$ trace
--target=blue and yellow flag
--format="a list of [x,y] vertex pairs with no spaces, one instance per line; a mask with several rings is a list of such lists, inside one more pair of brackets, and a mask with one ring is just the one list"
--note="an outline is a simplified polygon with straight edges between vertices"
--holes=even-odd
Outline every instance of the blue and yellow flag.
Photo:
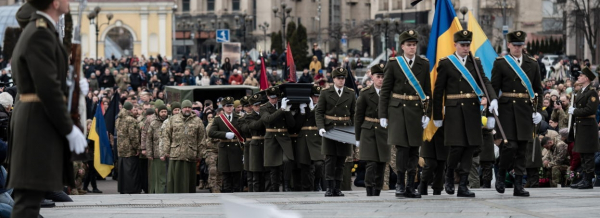
[[[437,78],[437,68],[440,58],[448,56],[456,52],[453,35],[458,31],[463,30],[452,4],[450,0],[437,0],[435,8],[435,12],[428,44],[427,58],[430,60],[430,76],[432,93],[435,86],[435,82]],[[428,126],[424,131],[423,136],[425,140],[430,140],[438,129],[432,124],[433,120],[432,118]],[[432,107],[433,103],[429,103]]]
[[491,80],[491,74],[494,62],[497,56],[497,54],[487,37],[473,15],[471,11],[469,11],[468,18],[468,30],[473,32],[473,37],[471,45],[471,51],[473,55],[480,58],[483,68],[486,77]]
[[95,168],[101,177],[102,176],[104,178],[109,175],[111,171],[114,167],[113,162],[114,162],[112,150],[109,140],[108,134],[105,123],[100,104],[98,104],[95,115],[92,122],[91,127],[89,131],[88,139],[94,141],[94,164]]

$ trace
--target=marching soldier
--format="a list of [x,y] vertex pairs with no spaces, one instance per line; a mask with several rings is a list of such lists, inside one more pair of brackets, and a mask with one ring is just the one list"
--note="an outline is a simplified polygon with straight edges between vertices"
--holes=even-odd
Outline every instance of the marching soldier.
[[248,124],[253,120],[247,118],[248,113],[249,114],[253,112],[248,100],[251,98],[248,96],[243,96],[239,101],[244,111],[239,113],[240,115],[239,124],[241,133],[245,140],[243,151],[243,160],[244,170],[246,173],[246,181],[241,181],[246,184],[247,184],[248,188],[248,192],[254,192],[252,185],[251,187],[253,177],[252,173],[249,169],[250,161],[249,157],[251,139],[252,135],[248,128]]
[[260,94],[255,94],[248,100],[253,110],[252,112],[247,114],[245,118],[248,122],[247,126],[251,134],[251,139],[249,150],[249,171],[252,172],[252,183],[248,185],[253,187],[254,192],[264,192],[266,187],[265,186],[265,181],[269,178],[264,166],[264,142],[265,128],[263,122],[260,120],[261,96]]
[[[478,58],[468,58],[473,33],[465,29],[454,33],[454,45],[456,49],[455,54],[440,59],[437,70],[438,74],[434,90],[433,106],[434,124],[438,128],[442,126],[444,122],[447,124],[444,130],[445,136],[445,145],[450,147],[447,166],[445,189],[448,194],[454,194],[454,175],[455,169],[460,177],[460,180],[457,197],[475,197],[475,194],[468,190],[468,175],[471,169],[474,151],[484,143],[481,132],[480,97],[484,97],[484,91],[479,87],[486,86],[491,100],[490,111],[497,111],[496,95],[487,77],[476,73],[475,64],[482,70],[481,63]],[[443,111],[445,105],[445,114]]]
[[575,118],[569,135],[574,137],[575,145],[573,151],[580,153],[583,172],[583,182],[576,186],[571,186],[572,188],[585,189],[593,189],[592,179],[594,178],[594,153],[600,151],[598,144],[598,131],[595,114],[599,104],[598,97],[598,93],[591,87],[589,85],[596,77],[589,68],[585,67],[582,71],[578,78],[577,83],[582,84],[582,89],[575,94],[574,106],[569,107],[569,114]]
[[[522,53],[523,46],[526,38],[526,33],[522,31],[515,31],[507,34],[508,47],[511,53],[503,57],[498,57],[493,66],[492,73],[492,84],[496,94],[502,92],[498,113],[500,121],[503,125],[508,143],[504,143],[501,147],[499,170],[495,186],[497,192],[504,193],[505,189],[504,179],[507,171],[514,169],[515,175],[515,180],[513,196],[529,196],[529,192],[524,190],[522,182],[522,178],[526,171],[526,152],[528,141],[537,140],[534,128],[542,119],[541,114],[536,111],[541,111],[542,104],[538,103],[537,96],[542,96],[543,91],[539,71],[539,66],[536,60],[527,56]],[[493,101],[490,104],[490,108],[498,104]]]
[[383,187],[384,175],[386,164],[390,159],[390,147],[387,142],[388,138],[388,134],[387,130],[381,126],[378,111],[379,99],[384,77],[384,64],[376,65],[371,68],[371,77],[373,81],[373,85],[362,89],[356,104],[355,121],[355,137],[357,141],[356,145],[362,145],[360,153],[360,160],[367,161],[365,177],[365,184],[367,196],[379,196]]
[[161,146],[160,141],[162,131],[161,130],[163,123],[168,117],[168,110],[164,104],[159,104],[156,108],[158,114],[154,120],[150,124],[147,128],[146,139],[146,151],[148,159],[151,161],[150,168],[150,177],[149,181],[151,182],[150,187],[149,193],[166,193],[167,177],[167,165],[164,159],[160,157]]
[[216,139],[219,139],[218,150],[218,162],[217,166],[219,172],[223,173],[223,192],[228,193],[238,192],[241,190],[240,181],[241,172],[243,169],[243,162],[242,164],[243,153],[241,145],[245,140],[241,133],[239,123],[239,116],[233,112],[234,97],[226,97],[221,101],[224,113],[214,118],[213,123],[209,131],[209,136]]
[[[385,76],[381,90],[381,95],[379,107],[379,116],[381,119],[381,126],[387,129],[389,117],[389,132],[392,133],[388,138],[388,144],[395,146],[397,150],[396,159],[396,165],[398,178],[396,188],[396,197],[421,198],[420,194],[414,190],[414,180],[419,157],[419,148],[423,141],[423,130],[429,122],[428,112],[426,107],[429,96],[431,96],[431,85],[429,73],[429,61],[416,55],[418,39],[418,34],[413,30],[404,31],[400,36],[400,41],[404,55],[395,59],[393,56],[385,67]],[[408,175],[407,184],[405,184],[405,180],[406,172]],[[419,126],[423,128],[416,128]]]
[[124,112],[119,114],[116,123],[118,123],[117,127],[118,143],[117,141],[118,148],[119,164],[118,191],[122,194],[132,194],[141,192],[139,165],[139,155],[141,151],[140,144],[140,131],[138,122],[135,118],[138,113],[138,109],[134,107],[131,103],[127,102],[123,106]]
[[[334,79],[334,86],[327,89],[322,90],[316,107],[315,116],[316,123],[319,130],[319,135],[324,136],[327,131],[331,130],[335,126],[352,126],[355,112],[356,99],[355,95],[355,91],[350,88],[344,86],[347,73],[345,68],[337,68],[333,70],[332,76]],[[340,142],[326,138],[322,138],[322,154],[325,155],[325,175],[328,185],[325,195],[325,197],[340,196],[345,196],[340,190],[342,180],[345,161],[346,157],[352,155],[353,149],[353,145]]]
[[313,86],[311,91],[310,102],[307,104],[304,103],[300,105],[300,113],[296,118],[296,122],[297,126],[301,126],[298,136],[298,142],[295,148],[296,161],[299,163],[301,171],[301,178],[303,186],[303,191],[321,191],[320,186],[323,175],[323,163],[324,157],[321,153],[321,144],[322,140],[318,133],[315,117],[315,110],[322,88],[318,86]]
[[278,100],[281,93],[278,87],[270,87],[266,92],[269,102],[261,106],[260,115],[266,129],[264,152],[264,167],[270,167],[270,173],[271,191],[278,192],[280,183],[280,169],[283,164],[284,168],[284,171],[288,170],[294,159],[294,154],[291,140],[288,133],[288,129],[295,127],[295,121],[293,116],[290,111],[291,107],[287,98],[283,98],[281,102],[281,107],[278,106]]

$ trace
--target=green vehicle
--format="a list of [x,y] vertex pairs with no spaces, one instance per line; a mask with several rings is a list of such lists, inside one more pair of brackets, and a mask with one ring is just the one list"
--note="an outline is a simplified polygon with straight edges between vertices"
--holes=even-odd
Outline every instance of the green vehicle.
[[165,86],[165,103],[170,103],[175,101],[180,102],[186,100],[203,102],[208,99],[212,100],[215,104],[218,97],[225,97],[229,96],[238,99],[242,98],[244,96],[251,95],[255,93],[259,92],[259,88],[254,86],[242,85],[216,85],[212,86]]

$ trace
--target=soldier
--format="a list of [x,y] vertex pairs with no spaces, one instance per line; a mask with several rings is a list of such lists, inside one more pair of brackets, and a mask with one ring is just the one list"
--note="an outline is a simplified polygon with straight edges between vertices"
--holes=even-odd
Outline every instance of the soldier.
[[73,163],[74,167],[75,185],[72,189],[70,194],[73,195],[82,195],[87,194],[87,190],[83,190],[83,180],[87,170],[86,169],[85,163],[81,161],[74,161]]
[[252,113],[252,109],[249,102],[249,96],[244,96],[239,100],[240,104],[243,108],[243,112],[240,111],[239,115],[240,117],[239,121],[240,129],[241,133],[245,139],[243,151],[243,158],[244,170],[246,173],[246,181],[241,182],[247,184],[248,190],[250,192],[254,192],[252,185],[251,187],[253,177],[252,173],[249,169],[250,161],[249,157],[251,139],[252,135],[247,126],[253,120],[249,119],[246,119],[246,115]]
[[[526,171],[526,155],[527,145],[529,141],[533,142],[534,134],[534,124],[537,125],[542,119],[541,114],[536,111],[541,111],[542,104],[538,104],[538,98],[535,96],[542,96],[542,89],[539,71],[539,66],[536,60],[527,56],[522,53],[523,46],[526,38],[526,33],[522,31],[515,31],[507,34],[508,47],[511,53],[503,57],[498,57],[493,66],[492,73],[492,84],[496,94],[502,92],[499,108],[499,119],[503,125],[508,142],[501,145],[499,170],[495,185],[496,189],[499,193],[504,193],[505,189],[504,180],[507,171],[514,169],[515,175],[515,186],[513,195],[527,197],[530,193],[524,190],[522,182],[522,178]],[[531,115],[533,121],[529,120]],[[492,107],[495,102],[491,102]]]
[[[488,120],[485,127],[482,127],[483,141],[481,148],[481,152],[479,154],[479,164],[481,168],[481,177],[483,181],[483,188],[491,188],[491,182],[493,178],[493,174],[492,167],[496,160],[495,154],[494,149],[495,151],[494,136],[494,131],[489,124],[487,125]],[[483,112],[487,115],[486,111]]]
[[[206,164],[207,164],[209,174],[208,179],[208,184],[210,188],[210,193],[220,193],[222,185],[222,174],[218,171],[217,167],[218,155],[218,149],[217,145],[220,140],[212,138],[207,134],[205,141],[205,146],[201,147],[201,152]],[[208,118],[208,123],[206,127],[207,131],[209,131],[213,124],[215,118]],[[222,111],[222,109],[217,109],[216,111]],[[214,115],[218,117],[218,114]]]
[[248,100],[251,106],[253,111],[246,114],[245,118],[248,123],[246,131],[250,131],[251,135],[251,138],[249,150],[249,170],[252,176],[252,182],[249,184],[254,192],[265,192],[265,182],[268,177],[264,165],[264,142],[265,128],[260,116],[261,100],[260,102],[261,96],[260,94],[255,94]]
[[[479,87],[486,86],[491,100],[489,111],[497,111],[497,98],[487,77],[477,73],[475,69],[475,64],[482,70],[481,63],[478,58],[468,58],[472,36],[472,32],[465,30],[455,32],[454,37],[455,54],[440,59],[437,70],[438,74],[436,79],[433,99],[434,103],[434,125],[439,128],[445,121],[447,125],[444,131],[445,146],[450,146],[447,167],[445,189],[448,194],[454,194],[454,176],[455,168],[460,180],[457,197],[475,197],[475,194],[468,190],[468,175],[472,165],[473,155],[476,148],[482,145],[483,140],[481,132],[480,97],[484,97],[484,91]],[[488,118],[490,125],[494,123],[493,119]],[[482,85],[480,81],[485,81]]]
[[149,171],[150,163],[146,153],[146,140],[147,128],[154,119],[156,119],[155,110],[150,103],[144,103],[145,113],[141,116],[139,116],[139,121],[141,136],[141,141],[140,145],[142,152],[140,155],[140,177],[143,193],[149,193],[150,185],[153,181],[149,181],[150,177]]
[[172,102],[171,105],[171,112],[173,116],[179,114],[181,111],[181,104],[178,102]]
[[118,123],[117,128],[118,141],[117,141],[119,161],[119,167],[118,190],[120,194],[135,194],[141,192],[139,161],[139,156],[141,152],[140,141],[140,131],[138,122],[135,118],[138,114],[138,109],[133,107],[132,103],[126,102],[123,106],[124,112],[119,114],[116,123]]
[[356,104],[355,125],[355,137],[357,141],[357,147],[362,144],[360,155],[360,160],[367,161],[365,177],[365,184],[367,196],[379,196],[383,186],[384,175],[386,164],[390,159],[390,147],[387,142],[388,138],[388,134],[387,129],[383,128],[380,123],[378,106],[380,94],[384,78],[384,64],[374,65],[371,69],[371,77],[373,81],[373,85],[362,89]]
[[164,104],[158,104],[156,108],[158,115],[150,124],[147,128],[146,139],[147,144],[146,149],[148,159],[151,161],[150,174],[150,189],[149,193],[166,193],[167,177],[167,164],[165,159],[160,157],[161,145],[160,141],[162,132],[161,128],[164,122],[168,117],[168,110]]
[[303,186],[303,191],[322,191],[321,184],[324,176],[323,167],[323,163],[324,157],[321,153],[321,144],[322,140],[318,133],[315,117],[315,110],[322,88],[318,86],[312,86],[309,105],[304,103],[300,105],[300,113],[297,117],[296,124],[301,127],[298,136],[298,142],[295,148],[296,161],[300,164],[301,173],[301,178]]
[[192,112],[192,104],[188,99],[181,103],[182,109],[181,113],[171,116],[168,121],[164,122],[163,133],[161,141],[164,147],[161,153],[161,160],[169,156],[167,184],[167,193],[195,193],[196,175],[196,161],[200,159],[200,148],[204,142],[206,134],[202,120]]
[[550,187],[557,187],[561,180],[562,175],[566,171],[570,164],[568,154],[568,145],[560,140],[559,134],[555,131],[549,130],[547,135],[540,141],[543,147],[549,151],[546,154],[543,158],[543,166],[550,175],[546,178],[551,178]]
[[[333,70],[332,76],[334,79],[334,87],[322,90],[319,99],[315,113],[316,124],[319,129],[319,134],[322,136],[335,126],[352,126],[355,112],[356,99],[355,95],[355,91],[350,88],[344,86],[345,82],[345,78],[348,72],[343,68],[337,68]],[[325,175],[328,185],[325,195],[325,197],[340,196],[345,196],[340,190],[346,156],[352,156],[353,149],[352,145],[332,140],[327,138],[322,138],[322,154],[325,155]]]
[[[294,159],[294,155],[291,140],[288,133],[288,129],[295,127],[295,121],[293,116],[290,111],[291,107],[287,98],[283,98],[280,107],[278,105],[278,100],[281,93],[278,87],[270,87],[266,92],[269,102],[262,105],[260,111],[261,119],[266,129],[264,155],[264,167],[268,167],[270,170],[270,176],[271,192],[278,192],[280,183],[280,169],[283,164],[284,169],[291,166],[291,163]],[[289,181],[284,181],[284,190],[289,189]]]
[[[383,82],[379,107],[379,116],[381,119],[381,127],[388,128],[388,118],[390,119],[389,132],[393,133],[388,139],[388,144],[395,146],[397,150],[396,159],[396,165],[398,178],[396,188],[396,197],[421,198],[420,194],[414,190],[414,179],[419,157],[419,149],[423,140],[423,130],[429,122],[428,112],[426,107],[429,96],[431,96],[431,84],[429,74],[429,61],[416,55],[418,39],[418,34],[413,30],[404,31],[400,36],[400,41],[404,55],[398,58],[391,58],[384,70],[386,75]],[[405,177],[407,173],[408,175],[407,184],[405,184]],[[423,128],[415,128],[420,125]]]
[[593,189],[592,179],[594,178],[594,153],[599,151],[598,144],[598,129],[596,121],[596,110],[599,104],[598,97],[598,93],[591,87],[589,85],[596,77],[588,67],[585,67],[582,71],[578,78],[577,83],[582,84],[582,89],[575,94],[574,106],[569,107],[569,114],[574,117],[570,135],[574,139],[575,145],[573,151],[580,153],[583,172],[583,182],[577,186],[571,186],[572,188],[585,189]]

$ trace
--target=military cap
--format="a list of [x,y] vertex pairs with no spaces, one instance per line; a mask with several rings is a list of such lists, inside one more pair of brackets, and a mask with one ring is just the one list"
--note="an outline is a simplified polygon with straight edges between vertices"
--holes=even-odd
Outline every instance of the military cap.
[[46,9],[51,5],[54,0],[27,0],[28,3],[32,5],[35,9],[42,11]]
[[232,97],[224,97],[222,101],[221,102],[222,105],[225,106],[232,106],[236,103],[234,103],[235,99]]
[[181,103],[177,102],[172,102],[171,104],[171,108],[173,111],[176,107],[177,108],[181,109]]
[[507,41],[507,42],[512,44],[515,45],[524,45],[525,43],[526,36],[527,34],[525,32],[521,31],[514,31],[512,32],[511,32],[506,35]]
[[237,107],[241,105],[241,101],[239,100],[234,100],[233,106],[236,107]]
[[337,67],[339,68],[334,69],[332,73],[332,78],[340,77],[344,77],[344,79],[347,75],[347,70],[341,67]]
[[187,108],[187,107],[191,108],[192,106],[192,105],[191,101],[187,100],[184,100],[181,104],[181,108]]
[[248,101],[249,101],[249,104],[256,106],[260,105],[261,103],[261,94],[255,94],[251,96]]
[[318,86],[313,86],[311,90],[311,95],[314,96],[318,96],[316,97],[320,96],[320,93],[322,89],[322,87]]
[[400,44],[402,44],[407,41],[412,42],[418,42],[418,34],[416,31],[412,30],[408,30],[403,32],[402,32],[399,37]]
[[385,66],[382,62],[381,64],[377,64],[371,67],[371,73],[372,75],[379,74],[384,74],[384,66]]
[[156,108],[158,112],[162,111],[163,110],[167,110],[167,108],[163,103],[162,105],[158,105]]
[[127,110],[131,110],[133,109],[133,105],[129,102],[125,102],[123,106],[123,108]]
[[587,67],[586,67],[584,68],[583,68],[581,72],[588,77],[590,81],[594,80],[596,77],[592,71]]
[[250,97],[249,96],[245,96],[243,97],[239,100],[239,101],[242,106],[249,106],[250,103],[249,102]]
[[162,104],[163,105],[165,105],[164,101],[159,99],[157,99],[154,103],[154,105],[155,107]]
[[147,109],[146,110],[145,116],[146,115],[151,115],[155,113],[154,109],[150,108],[149,108]]
[[23,28],[26,26],[30,19],[32,14],[35,13],[36,9],[29,3],[24,3],[18,10],[16,14],[16,19],[20,26]]
[[464,44],[470,44],[472,40],[472,32],[467,30],[459,30],[461,31],[457,31],[454,35],[454,41],[455,43]]
[[279,96],[280,96],[281,93],[279,87],[277,86],[273,86],[275,87],[270,87],[266,92],[268,97],[271,98],[275,98]]

